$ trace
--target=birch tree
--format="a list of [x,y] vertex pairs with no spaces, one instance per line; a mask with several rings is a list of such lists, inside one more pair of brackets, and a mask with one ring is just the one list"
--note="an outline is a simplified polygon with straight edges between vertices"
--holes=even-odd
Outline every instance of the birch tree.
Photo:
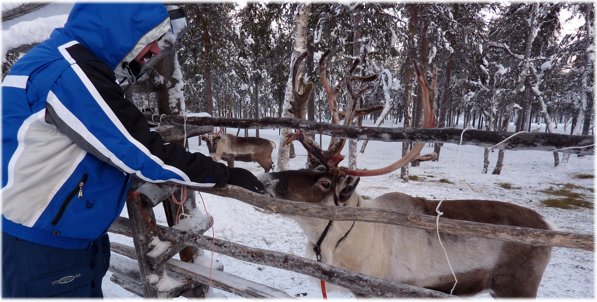
[[[293,66],[298,57],[304,52],[306,51],[307,43],[307,31],[308,17],[310,9],[310,4],[303,3],[299,4],[294,18],[293,39],[293,47],[289,66]],[[277,171],[288,170],[289,150],[290,150],[289,146],[283,144],[287,135],[290,134],[290,129],[285,128],[280,131],[280,140],[278,144],[278,154]],[[293,96],[292,89],[293,91],[293,76],[291,73],[288,79],[284,97],[284,103],[282,113],[282,117],[291,117],[292,115],[288,112]]]

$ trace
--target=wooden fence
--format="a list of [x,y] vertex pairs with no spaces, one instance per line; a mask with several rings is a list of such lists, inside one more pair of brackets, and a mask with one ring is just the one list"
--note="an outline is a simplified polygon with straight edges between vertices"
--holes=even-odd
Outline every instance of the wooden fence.
[[[198,264],[184,262],[170,258],[187,246],[209,250],[245,261],[284,269],[311,276],[347,288],[360,295],[374,297],[448,297],[443,293],[375,278],[286,253],[253,248],[203,235],[212,225],[211,217],[206,219],[202,227],[191,230],[156,225],[152,207],[171,194],[173,187],[146,183],[130,195],[127,201],[128,218],[119,217],[109,231],[132,237],[135,248],[117,243],[112,244],[112,251],[126,257],[129,261],[138,261],[138,269],[130,269],[130,265],[123,265],[122,259],[111,264],[112,280],[131,292],[144,297],[174,297],[184,294],[195,297],[206,290],[206,284],[243,297],[256,298],[291,298],[280,290],[219,271],[213,270]],[[299,215],[338,220],[355,220],[400,225],[432,230],[436,228],[435,216],[407,214],[387,210],[344,207],[340,208],[275,199],[235,187],[221,188],[193,188],[207,193],[234,198],[273,213]],[[444,218],[440,220],[440,233],[482,237],[514,242],[523,242],[527,244],[593,250],[594,240],[592,235],[581,234],[461,221]],[[155,241],[167,243],[166,248],[157,246]]]
[[[213,223],[211,217],[205,218],[202,225],[191,230],[177,227],[167,227],[156,224],[153,207],[169,198],[176,189],[172,186],[144,183],[131,192],[127,199],[128,218],[119,217],[108,231],[131,237],[134,247],[118,243],[112,243],[112,250],[116,255],[111,260],[112,281],[131,292],[143,297],[176,297],[182,295],[190,297],[200,297],[207,291],[208,285],[247,298],[290,298],[285,292],[232,275],[197,264],[171,258],[186,248],[205,249],[246,261],[288,270],[318,278],[349,289],[359,295],[373,297],[446,297],[450,295],[435,291],[375,278],[286,253],[253,248],[202,235]],[[233,198],[272,213],[307,216],[335,220],[353,220],[391,224],[431,230],[436,229],[436,217],[381,209],[341,207],[341,208],[276,199],[235,187],[220,188],[189,188],[211,194]],[[594,235],[573,233],[508,226],[502,226],[442,218],[439,224],[439,231],[445,234],[480,237],[543,246],[562,247],[594,251]],[[538,146],[522,140],[508,147],[514,149],[530,149],[541,150],[566,147],[581,147],[577,154],[593,153],[593,146],[587,143],[589,137],[572,136],[562,137],[551,135]],[[168,125],[167,120],[172,121],[172,116],[161,116],[157,122],[162,125],[153,128],[168,141],[179,140],[211,131],[212,126],[207,126],[201,118],[190,122],[185,133],[179,125]],[[286,125],[287,121],[273,123],[278,126],[313,127],[313,125]],[[336,135],[354,136],[342,127]],[[427,139],[419,134],[405,139]],[[252,124],[235,125],[242,128],[257,127]],[[208,119],[212,125],[219,124],[220,120]],[[400,141],[406,138],[399,137],[390,139]],[[476,145],[474,137],[470,143]],[[238,122],[226,120],[224,124],[232,122]]]
[[[279,290],[219,271],[212,271],[201,265],[184,262],[171,258],[184,248],[190,246],[210,250],[242,260],[289,270],[323,279],[331,283],[349,288],[354,292],[364,296],[387,297],[448,297],[443,293],[397,283],[353,272],[290,254],[253,248],[202,235],[213,223],[210,217],[203,228],[191,231],[157,225],[152,207],[160,201],[154,198],[166,198],[173,189],[169,186],[159,186],[155,184],[146,183],[140,189],[129,194],[127,201],[128,218],[119,217],[109,229],[110,232],[131,237],[135,248],[118,243],[112,243],[112,251],[138,263],[138,269],[131,269],[131,265],[124,265],[122,259],[111,262],[112,280],[129,291],[143,297],[175,297],[186,293],[196,297],[198,288],[205,288],[205,284],[233,293],[242,297],[257,298],[291,298],[287,294]],[[229,188],[231,192],[238,192],[242,194],[253,194],[241,188]],[[156,242],[168,241],[167,247],[156,247]]]

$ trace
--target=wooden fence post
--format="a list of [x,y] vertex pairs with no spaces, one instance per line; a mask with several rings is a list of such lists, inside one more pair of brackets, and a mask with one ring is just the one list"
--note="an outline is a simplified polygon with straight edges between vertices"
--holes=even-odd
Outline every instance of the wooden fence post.
[[144,206],[141,199],[141,194],[132,191],[127,199],[127,209],[131,223],[132,230],[132,236],[138,261],[141,281],[143,285],[144,297],[157,297],[157,290],[155,282],[150,281],[150,276],[157,276],[156,281],[164,272],[161,266],[153,268],[147,260],[147,255],[150,251],[149,245],[153,237],[157,235],[157,229],[153,230],[148,225],[155,225],[155,217],[151,206]]

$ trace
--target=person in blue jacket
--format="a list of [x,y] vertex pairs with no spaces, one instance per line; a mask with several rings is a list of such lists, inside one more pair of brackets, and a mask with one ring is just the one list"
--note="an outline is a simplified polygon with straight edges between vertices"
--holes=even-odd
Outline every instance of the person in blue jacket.
[[143,114],[127,99],[118,83],[127,78],[141,76],[145,63],[160,52],[160,47],[172,34],[171,21],[165,5],[154,3],[85,3],[74,5],[64,27],[53,31],[50,38],[34,48],[13,65],[2,85],[2,297],[102,297],[101,282],[109,266],[110,249],[107,230],[123,209],[132,176],[153,183],[174,183],[193,186],[236,185],[258,192],[264,187],[250,171],[237,168],[229,168],[202,154],[187,152],[182,146],[165,143],[159,135],[151,131]]

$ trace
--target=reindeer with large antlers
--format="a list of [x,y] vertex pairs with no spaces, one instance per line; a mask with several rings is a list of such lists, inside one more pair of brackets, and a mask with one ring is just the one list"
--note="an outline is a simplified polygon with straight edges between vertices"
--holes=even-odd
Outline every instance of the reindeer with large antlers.
[[[309,251],[313,251],[319,261],[369,275],[399,282],[459,295],[471,295],[488,290],[494,297],[535,297],[544,271],[550,259],[551,248],[467,236],[445,235],[439,238],[435,232],[408,227],[357,221],[336,221],[300,216],[291,216],[304,230],[309,242]],[[355,190],[361,176],[379,175],[396,169],[417,158],[423,144],[416,144],[409,154],[386,168],[371,170],[353,170],[338,167],[341,157],[335,144],[329,149],[339,153],[324,152],[306,136],[299,133],[292,136],[303,144],[321,167],[315,169],[277,172],[266,174],[261,178],[268,192],[272,197],[323,205],[388,209],[406,213],[435,215],[438,208],[443,212],[443,217],[460,220],[543,229],[551,228],[536,211],[504,202],[483,200],[446,200],[442,202],[414,197],[400,193],[388,193],[373,199],[362,199]],[[424,127],[434,127],[433,113],[429,102],[429,88],[424,76],[416,69],[421,94],[424,105]],[[323,79],[329,102],[333,103],[337,91]],[[447,262],[442,243],[451,265]],[[345,118],[350,118],[352,113],[347,113]],[[320,70],[321,75],[325,76],[325,71]],[[351,81],[349,73],[347,81]]]

